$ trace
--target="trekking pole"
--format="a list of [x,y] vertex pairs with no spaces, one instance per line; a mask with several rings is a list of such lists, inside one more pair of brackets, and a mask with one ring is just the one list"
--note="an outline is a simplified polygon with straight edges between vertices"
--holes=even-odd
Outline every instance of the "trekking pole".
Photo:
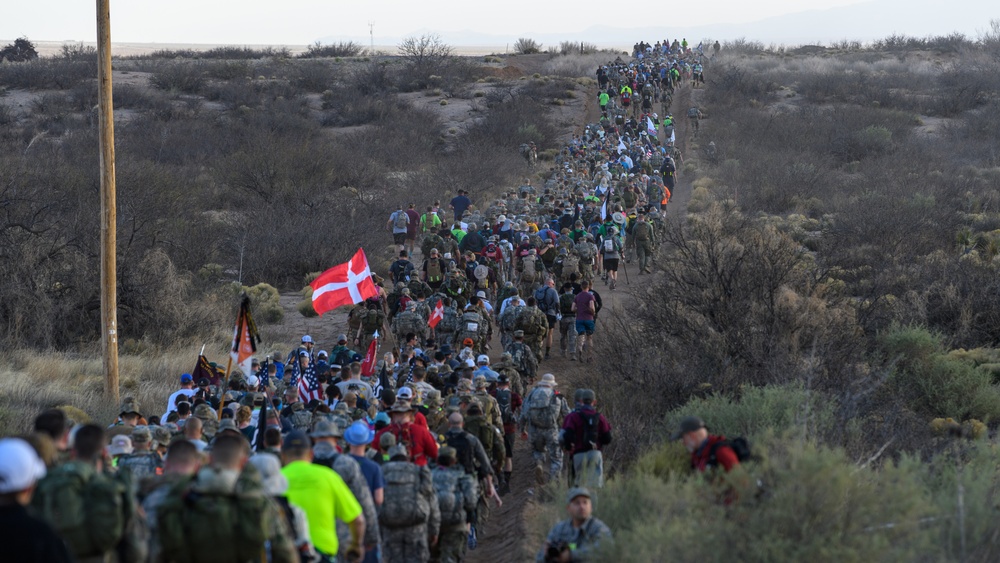
[[628,276],[626,263],[623,258],[621,262],[622,269],[625,274],[627,285],[630,285],[629,277]]

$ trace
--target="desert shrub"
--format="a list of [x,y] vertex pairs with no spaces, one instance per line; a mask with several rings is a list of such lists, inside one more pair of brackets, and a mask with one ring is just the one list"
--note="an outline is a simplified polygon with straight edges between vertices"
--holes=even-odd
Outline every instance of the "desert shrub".
[[7,45],[0,49],[0,62],[7,61],[13,63],[24,62],[34,60],[38,58],[38,54],[34,44],[30,42],[27,38],[22,37]]
[[309,92],[316,92],[320,93],[325,91],[332,87],[338,78],[338,74],[330,64],[317,61],[311,61],[295,65],[292,83],[297,87]]
[[752,72],[732,64],[727,64],[714,69],[708,76],[708,82],[711,87],[707,89],[705,98],[711,102],[735,103],[755,101],[763,103],[773,98],[777,85],[761,74]]
[[335,43],[325,45],[317,41],[307,47],[307,51],[298,55],[299,58],[319,58],[348,57],[356,57],[364,54],[364,48],[358,43],[351,41],[342,41]]
[[714,433],[733,437],[744,436],[753,439],[764,438],[768,432],[783,434],[794,429],[799,437],[820,438],[830,431],[835,421],[836,402],[825,394],[807,389],[800,383],[759,387],[750,387],[740,390],[738,396],[715,394],[702,398],[696,397],[667,414],[665,422],[668,429],[677,428],[682,417],[694,415],[703,418]]
[[251,305],[254,318],[257,322],[262,324],[266,323],[271,324],[280,323],[284,316],[284,311],[280,301],[280,295],[277,289],[271,285],[265,283],[261,283],[251,287],[243,287],[242,291],[248,295],[251,299]]
[[[810,442],[771,440],[758,446],[762,461],[730,475],[724,480],[739,491],[738,499],[728,507],[719,502],[720,486],[705,479],[675,474],[665,478],[643,471],[612,480],[596,495],[594,514],[614,530],[615,543],[602,544],[596,559],[644,562],[664,559],[722,561],[734,556],[743,561],[806,560],[832,558],[840,560],[906,560],[922,553],[935,552],[946,524],[922,528],[921,520],[937,513],[931,494],[935,488],[924,485],[925,468],[909,458],[880,468],[858,467],[841,450],[825,448]],[[528,529],[547,530],[562,513],[562,501],[546,507],[529,523]],[[990,501],[976,499],[977,509],[984,509]],[[988,471],[995,480],[995,468]],[[954,478],[945,481],[954,487]]]
[[934,417],[950,417],[960,421],[969,418],[992,421],[1000,418],[1000,387],[994,386],[991,372],[971,362],[948,355],[940,336],[920,328],[897,328],[888,331],[879,338],[880,347],[888,359],[895,362],[896,368],[893,377],[893,388],[906,399],[911,408]]
[[16,121],[16,117],[13,111],[10,107],[4,104],[0,104],[0,125],[10,125]]
[[237,46],[220,46],[204,51],[198,53],[197,58],[207,59],[257,60],[267,58],[290,58],[290,51],[286,48],[267,47],[259,48],[253,48],[245,46],[241,47]]
[[193,94],[201,91],[205,85],[205,78],[201,64],[179,63],[160,63],[150,77],[151,84],[163,90]]
[[523,55],[536,54],[540,53],[542,49],[542,44],[530,38],[523,38],[523,37],[516,40],[513,45],[514,52]]
[[400,88],[409,91],[427,88],[429,77],[433,75],[442,76],[447,74],[447,68],[453,61],[453,48],[444,42],[440,36],[435,34],[425,34],[418,37],[412,36],[405,38],[397,47],[400,56],[405,64],[400,76],[399,81]]
[[97,61],[95,57],[88,60],[65,60],[57,58],[36,59],[16,64],[0,64],[0,85],[12,88],[35,89],[57,89],[64,90],[72,87],[80,81],[93,79],[97,74]]
[[872,125],[845,135],[834,140],[833,145],[833,154],[843,162],[851,162],[880,156],[892,151],[894,147],[892,133],[887,127]]

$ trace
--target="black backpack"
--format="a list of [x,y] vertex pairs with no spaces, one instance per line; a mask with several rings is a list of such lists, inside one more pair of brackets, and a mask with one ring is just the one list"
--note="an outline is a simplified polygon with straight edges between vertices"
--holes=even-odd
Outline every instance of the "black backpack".
[[447,446],[455,448],[456,454],[457,464],[463,467],[467,475],[476,475],[475,459],[472,444],[470,444],[469,435],[464,431],[461,433],[455,433],[450,435],[446,435],[446,442]]
[[516,421],[512,409],[511,401],[512,393],[510,389],[498,389],[496,392],[496,398],[500,411],[503,424],[514,424]]
[[716,454],[718,448],[726,446],[733,450],[739,462],[742,463],[751,460],[753,457],[750,444],[746,438],[742,437],[736,437],[738,438],[728,439],[717,442],[711,446],[709,453],[709,458],[707,464],[710,468],[718,465]]

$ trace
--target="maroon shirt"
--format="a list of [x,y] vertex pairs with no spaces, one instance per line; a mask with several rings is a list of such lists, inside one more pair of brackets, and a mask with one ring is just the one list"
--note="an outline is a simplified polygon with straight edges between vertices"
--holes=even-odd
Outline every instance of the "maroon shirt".
[[596,311],[596,300],[593,294],[588,291],[581,291],[575,298],[576,310],[576,321],[591,321],[595,320],[595,311],[592,311],[589,304],[593,302]]
[[[572,437],[572,454],[589,451],[593,449],[601,450],[604,445],[611,442],[611,426],[603,415],[597,413],[593,406],[583,405],[565,417],[563,428],[568,440]],[[592,443],[586,442],[586,418],[587,414],[597,414],[598,421],[597,426],[596,441]]]
[[418,230],[419,224],[420,215],[416,210],[412,209],[407,209],[405,212],[409,218],[409,222],[407,226],[407,238],[415,238]]

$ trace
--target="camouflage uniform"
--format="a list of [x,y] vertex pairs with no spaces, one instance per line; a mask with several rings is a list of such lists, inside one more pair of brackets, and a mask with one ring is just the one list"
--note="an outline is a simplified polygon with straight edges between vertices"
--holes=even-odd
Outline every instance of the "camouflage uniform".
[[[147,451],[137,451],[119,458],[117,465],[118,470],[128,472],[133,483],[137,483],[144,478],[155,475],[162,466],[162,460],[157,452]],[[132,440],[135,445],[152,443],[152,434],[147,426],[136,426],[132,432]]]
[[542,358],[542,348],[548,329],[548,321],[545,313],[536,307],[525,307],[518,318],[515,322],[516,329],[524,331],[525,343],[530,347],[536,358]]
[[461,467],[457,465],[452,467],[445,467],[439,466],[432,470],[432,476],[435,490],[439,497],[445,494],[460,495],[466,516],[465,520],[459,523],[445,524],[446,515],[442,513],[442,522],[440,530],[438,544],[433,550],[431,561],[443,563],[458,563],[464,558],[468,542],[468,535],[467,524],[475,510],[479,494],[477,485],[473,477],[465,474]]
[[511,353],[505,352],[501,357],[500,361],[493,364],[492,367],[499,374],[507,376],[512,390],[519,395],[523,396],[524,386],[521,375],[513,361]]
[[[430,559],[429,537],[439,535],[440,515],[438,503],[430,471],[427,467],[419,467],[407,461],[390,461],[383,464],[383,471],[387,474],[391,472],[394,464],[407,464],[421,473],[423,484],[419,494],[426,499],[430,507],[430,514],[426,523],[402,528],[390,528],[383,525],[380,529],[382,541],[382,556],[384,561],[392,563],[396,562],[425,561]],[[390,492],[387,488],[383,512],[390,510],[393,504],[416,502],[416,499],[389,499]]]
[[521,430],[527,432],[529,441],[532,447],[532,457],[536,464],[536,476],[540,478],[545,472],[545,461],[547,456],[549,464],[548,473],[550,479],[557,478],[561,471],[563,458],[563,452],[559,439],[562,418],[569,414],[570,410],[564,398],[560,395],[556,395],[557,399],[551,408],[556,410],[556,423],[550,428],[540,428],[531,423],[530,416],[530,405],[533,394],[542,392],[547,389],[555,393],[554,389],[549,388],[540,383],[532,389],[524,399],[521,414],[518,420],[518,425]]
[[194,417],[200,419],[202,423],[202,432],[205,440],[209,441],[214,437],[218,430],[219,423],[218,412],[209,405],[204,403],[195,407],[193,414]]
[[655,244],[655,232],[651,224],[646,221],[637,222],[633,229],[633,233],[629,238],[634,240],[636,251],[636,255],[639,263],[640,273],[649,273],[649,259],[652,255]]
[[[522,377],[529,382],[533,382],[537,374],[538,361],[537,357],[530,347],[522,341],[514,341],[507,347],[506,351],[511,357],[512,364]],[[514,387],[513,380],[511,386],[519,395],[523,395],[523,386],[519,391]]]
[[392,331],[398,342],[405,342],[406,333],[412,332],[417,335],[418,343],[423,343],[426,339],[426,332],[427,326],[426,321],[417,310],[417,302],[410,302],[407,310],[397,315],[392,322]]

